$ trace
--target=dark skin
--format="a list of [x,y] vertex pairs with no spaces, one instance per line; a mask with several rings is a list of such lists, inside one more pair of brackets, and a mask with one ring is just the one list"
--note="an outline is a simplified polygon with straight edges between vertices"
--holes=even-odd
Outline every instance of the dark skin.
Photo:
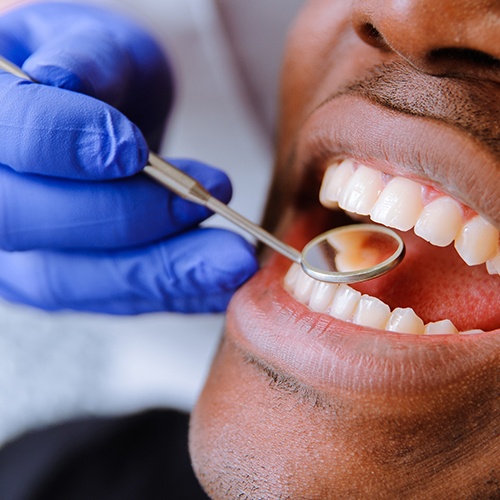
[[[286,293],[281,283],[289,264],[276,255],[264,255],[263,269],[233,298],[228,315],[225,336],[192,419],[190,447],[196,473],[209,495],[217,499],[455,498],[500,498],[500,319],[498,315],[499,278],[464,265],[444,250],[428,247],[408,235],[407,246],[418,257],[402,271],[373,286],[371,292],[387,300],[402,300],[405,289],[416,288],[406,299],[430,317],[442,310],[465,330],[481,324],[485,333],[473,335],[410,336],[364,328],[313,313]],[[270,230],[299,247],[324,228],[344,223],[344,215],[327,212],[317,205],[319,182],[329,160],[334,157],[352,157],[384,172],[410,178],[452,197],[500,228],[500,153],[499,149],[500,53],[500,3],[492,0],[465,1],[311,0],[305,5],[291,31],[284,63],[275,179],[266,220]],[[441,276],[417,266],[431,255],[440,262]],[[396,298],[389,299],[395,287],[401,290]]]

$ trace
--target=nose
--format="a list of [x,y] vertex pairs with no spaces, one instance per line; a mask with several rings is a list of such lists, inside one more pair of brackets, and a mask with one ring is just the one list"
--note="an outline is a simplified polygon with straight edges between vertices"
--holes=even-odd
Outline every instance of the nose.
[[353,24],[357,33],[366,43],[384,50],[395,52],[421,71],[435,75],[493,76],[497,79],[500,73],[500,2],[496,0],[354,0],[353,9]]

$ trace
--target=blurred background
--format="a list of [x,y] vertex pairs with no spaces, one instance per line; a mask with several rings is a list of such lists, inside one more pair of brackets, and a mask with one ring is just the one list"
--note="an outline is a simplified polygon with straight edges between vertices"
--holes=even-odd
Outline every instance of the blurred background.
[[[161,313],[130,317],[122,317],[66,312],[48,313],[0,301],[0,444],[28,430],[77,416],[92,415],[115,415],[151,407],[166,407],[190,411],[202,387],[223,328],[224,315],[182,315]],[[149,27],[167,50],[172,61],[177,83],[177,97],[161,153],[166,156],[195,158],[228,171],[233,184],[234,195],[231,206],[256,222],[260,221],[271,175],[278,78],[286,30],[303,0],[140,0],[88,0],[122,11]],[[0,0],[0,10],[24,2]],[[208,224],[231,227],[217,217],[213,217]]]

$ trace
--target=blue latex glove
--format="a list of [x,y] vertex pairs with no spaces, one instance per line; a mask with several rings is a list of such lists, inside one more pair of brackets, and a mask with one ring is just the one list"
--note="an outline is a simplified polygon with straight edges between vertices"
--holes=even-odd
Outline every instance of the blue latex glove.
[[[255,272],[257,266],[253,249],[244,239],[228,231],[196,228],[210,214],[206,209],[181,199],[138,172],[146,163],[149,143],[153,148],[158,145],[164,122],[172,101],[173,86],[169,65],[156,43],[144,30],[125,18],[96,8],[58,3],[46,3],[27,6],[0,16],[0,54],[22,67],[40,85],[23,81],[0,71],[0,249],[0,294],[7,299],[47,309],[67,308],[121,314],[128,314],[164,310],[190,312],[223,311],[233,292]],[[231,198],[231,187],[227,176],[218,170],[194,161],[180,160],[176,164],[196,178],[214,195],[226,203]]]

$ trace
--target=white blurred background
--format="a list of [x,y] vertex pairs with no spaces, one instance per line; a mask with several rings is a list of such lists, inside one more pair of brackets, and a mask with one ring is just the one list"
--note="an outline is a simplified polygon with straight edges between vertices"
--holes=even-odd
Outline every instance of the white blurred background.
[[[220,337],[224,319],[222,315],[199,315],[153,314],[131,317],[121,317],[65,312],[52,314],[0,301],[0,444],[28,429],[87,414],[118,414],[155,406],[176,408],[190,411],[202,386]],[[162,152],[166,156],[195,158],[226,170],[232,179],[234,194],[231,206],[256,222],[260,220],[272,169],[272,148],[277,82],[286,29],[302,0],[220,0],[223,16],[211,0],[91,0],[97,4],[111,6],[127,13],[150,28],[167,49],[173,62],[177,81],[177,99]],[[0,9],[20,1],[0,0]],[[230,226],[215,217],[211,224]]]

